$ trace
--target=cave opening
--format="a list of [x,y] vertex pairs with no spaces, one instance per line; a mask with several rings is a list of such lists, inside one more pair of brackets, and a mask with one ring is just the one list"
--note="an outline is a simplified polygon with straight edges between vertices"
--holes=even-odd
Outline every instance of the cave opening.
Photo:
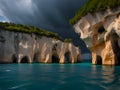
[[18,59],[16,55],[14,54],[12,57],[12,63],[17,63],[18,61]]
[[119,48],[117,40],[114,40],[114,43],[112,43],[113,48],[112,46],[115,56],[116,65],[120,65],[120,48]]
[[97,55],[96,60],[96,64],[101,65],[102,65],[102,60],[101,56]]
[[56,43],[52,50],[52,63],[59,63],[60,59],[59,60],[59,55],[57,54],[56,45],[57,47]]
[[102,26],[98,29],[98,33],[103,34],[101,33],[105,32],[105,28]]
[[35,63],[39,62],[39,58],[40,54],[39,52],[37,53],[35,53],[33,59],[33,63]]
[[116,65],[120,65],[120,52],[119,54],[115,54]]
[[70,63],[71,58],[70,57],[70,52],[67,52],[65,55],[65,63]]
[[118,44],[118,39],[120,37],[116,34],[112,34],[111,39],[112,48],[115,55],[115,63],[116,65],[120,65],[120,48]]
[[[116,65],[120,65],[120,50],[119,52],[120,49],[118,45],[117,44],[116,42],[116,47],[113,47],[113,49],[115,56],[115,63]],[[114,42],[114,44],[115,44],[115,43]]]
[[29,61],[28,57],[26,56],[25,56],[21,59],[21,63],[28,63]]
[[59,59],[60,60],[58,55],[57,54],[53,54],[52,57],[52,63],[59,63]]

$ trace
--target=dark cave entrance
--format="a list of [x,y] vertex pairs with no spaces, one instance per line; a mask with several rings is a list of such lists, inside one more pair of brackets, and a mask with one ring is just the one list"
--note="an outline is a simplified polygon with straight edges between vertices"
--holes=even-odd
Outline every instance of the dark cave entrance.
[[102,65],[102,60],[101,56],[97,55],[96,60],[96,64],[101,65]]
[[65,63],[70,63],[71,61],[69,60],[71,60],[70,56],[70,52],[67,52],[65,55]]
[[59,59],[60,60],[58,55],[57,54],[53,54],[52,57],[52,63],[59,63]]
[[21,59],[21,63],[28,63],[29,61],[28,57],[26,56]]
[[100,28],[99,26],[98,33],[103,34],[101,33],[105,32],[105,29],[102,25]]
[[18,59],[16,55],[14,54],[12,57],[12,63],[17,63],[18,61]]
[[120,65],[120,54],[115,54],[116,65]]
[[33,63],[35,63],[39,62],[39,58],[40,54],[39,51],[37,54],[36,52],[33,58]]
[[59,63],[60,59],[59,60],[59,55],[57,53],[56,46],[58,45],[55,45],[52,50],[53,51],[52,54],[52,63]]
[[117,34],[113,34],[111,37],[111,42],[113,51],[115,55],[115,63],[116,65],[120,65],[120,49],[118,43],[118,38],[119,38]]

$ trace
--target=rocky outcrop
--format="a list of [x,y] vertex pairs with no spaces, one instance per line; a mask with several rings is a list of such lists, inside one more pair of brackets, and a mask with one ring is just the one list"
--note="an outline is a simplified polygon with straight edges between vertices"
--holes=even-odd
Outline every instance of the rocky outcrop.
[[53,39],[54,38],[50,38],[43,36],[37,36],[33,34],[29,34],[17,32],[13,32],[2,30],[0,30],[0,63],[27,63],[27,62],[31,63],[35,62],[50,63],[55,62],[62,63],[71,62],[69,63],[81,62],[81,55],[80,50],[77,46],[76,48],[72,43],[66,43],[59,40]]
[[74,25],[75,31],[76,33],[80,33],[81,35],[81,37],[85,42],[87,46],[92,52],[92,63],[95,64],[113,65],[119,65],[120,63],[120,7],[119,7],[112,9],[108,9],[105,11],[98,12],[90,14],[90,13],[83,17]]

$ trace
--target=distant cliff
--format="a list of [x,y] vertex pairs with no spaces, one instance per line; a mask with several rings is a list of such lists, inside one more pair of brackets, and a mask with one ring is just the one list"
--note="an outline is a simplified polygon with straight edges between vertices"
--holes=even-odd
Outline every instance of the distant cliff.
[[[64,63],[71,62],[69,63],[81,62],[81,53],[79,48],[74,46],[73,44],[68,42],[70,40],[66,40],[66,42],[61,41],[56,34],[54,34],[50,32],[45,31],[47,32],[34,31],[36,30],[34,26],[34,30],[31,29],[31,31],[26,31],[28,30],[28,26],[25,33],[23,29],[19,29],[18,28],[20,28],[19,25],[13,29],[14,24],[13,26],[9,26],[11,25],[7,23],[8,26],[5,26],[4,23],[1,23],[0,28],[0,63],[32,63],[36,62],[49,63]],[[38,32],[37,34],[33,32]],[[22,27],[26,27],[27,26],[22,26]],[[15,29],[17,28],[17,30]]]
[[[85,16],[80,16],[80,19],[76,22],[78,23],[74,24],[75,32],[81,35],[81,37],[85,42],[88,48],[91,50],[92,54],[92,63],[95,64],[113,65],[120,65],[120,10],[119,3],[120,0],[118,0],[118,3],[116,3],[117,1],[111,3],[111,2],[110,3],[110,5],[106,4],[107,7],[102,10],[98,11],[97,12],[95,8],[95,12],[91,12],[84,15]],[[89,3],[87,3],[88,7],[90,2],[95,1],[95,0],[89,0]],[[97,8],[97,7],[94,3],[93,6]],[[99,1],[104,4],[106,3]],[[112,4],[113,3],[113,6],[111,6]],[[107,1],[110,2],[108,1],[112,1],[110,0]],[[90,8],[87,9],[90,10]],[[97,0],[96,1],[97,4]]]

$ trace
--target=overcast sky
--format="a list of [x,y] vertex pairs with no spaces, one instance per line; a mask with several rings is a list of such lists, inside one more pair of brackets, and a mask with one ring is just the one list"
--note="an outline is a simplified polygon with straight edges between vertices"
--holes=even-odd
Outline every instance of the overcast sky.
[[73,17],[75,12],[84,4],[86,0],[0,0],[0,21],[8,21],[16,23],[20,23],[22,24],[35,26],[43,28],[48,30],[51,31],[59,33],[59,35],[65,38],[72,38],[74,42],[76,45],[81,47],[83,52],[86,52],[85,44],[79,39],[79,37],[74,31],[72,27],[72,26],[69,25],[69,19]]

